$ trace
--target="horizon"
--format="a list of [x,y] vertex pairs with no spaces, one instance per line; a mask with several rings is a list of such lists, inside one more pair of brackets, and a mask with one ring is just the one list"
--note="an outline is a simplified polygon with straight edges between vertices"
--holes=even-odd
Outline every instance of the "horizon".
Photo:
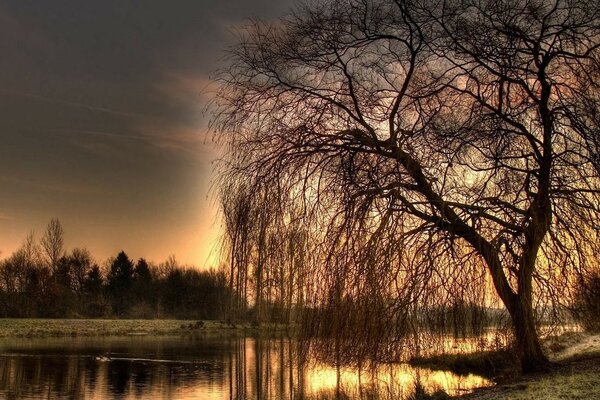
[[[144,259],[148,264],[157,266],[167,262],[172,258],[174,258],[178,266],[184,268],[191,268],[203,270],[218,269],[222,266],[219,263],[219,242],[218,238],[211,242],[212,246],[204,246],[199,250],[206,253],[206,263],[197,263],[184,261],[177,256],[177,254],[172,253],[165,256],[153,257],[151,256],[158,253],[150,251],[143,254],[137,249],[120,248],[118,245],[113,247],[114,250],[105,256],[98,256],[97,246],[89,246],[84,243],[78,243],[72,240],[68,232],[68,228],[61,224],[65,230],[64,237],[65,242],[63,255],[68,256],[76,249],[83,249],[88,251],[92,257],[92,261],[103,269],[112,262],[119,253],[124,252],[132,262],[136,263],[139,259]],[[43,253],[40,241],[46,229],[46,224],[37,229],[33,229],[26,233],[18,243],[17,247],[9,252],[0,249],[0,261],[8,259],[23,246],[29,236],[33,235],[34,241],[37,247],[37,251]]]
[[600,3],[577,0],[424,1],[360,0],[262,0],[222,2],[215,0],[132,0],[31,2],[6,0],[0,4],[0,260],[0,397],[17,398],[322,399],[422,400],[460,398],[600,398],[600,53]]
[[10,256],[32,230],[40,237],[51,218],[57,217],[65,227],[65,248],[86,247],[97,259],[107,259],[120,251],[159,262],[173,254],[183,264],[217,268],[216,248],[220,231],[217,208],[210,186],[214,176],[213,165],[219,150],[211,140],[205,108],[211,96],[206,92],[213,72],[222,66],[224,50],[236,41],[233,31],[254,18],[270,21],[286,12],[292,3],[261,0],[224,5],[214,0],[196,1],[185,0],[173,5],[154,0],[141,4],[113,1],[91,4],[69,1],[58,4],[8,1],[0,5],[0,43],[4,56],[0,62],[0,136],[5,144],[0,149],[0,245],[0,260]]

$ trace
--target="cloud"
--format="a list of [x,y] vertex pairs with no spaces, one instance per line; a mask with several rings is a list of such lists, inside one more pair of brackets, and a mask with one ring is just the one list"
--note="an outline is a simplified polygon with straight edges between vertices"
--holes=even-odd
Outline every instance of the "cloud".
[[0,213],[0,220],[9,221],[14,221],[15,219],[14,217],[5,213],[1,212]]
[[[48,129],[45,131],[60,134],[66,134],[75,137],[74,144],[79,147],[95,153],[104,156],[114,148],[110,143],[126,141],[136,141],[160,149],[175,151],[182,151],[192,153],[200,154],[204,147],[212,144],[208,130],[180,127],[169,127],[167,123],[149,119],[136,121],[134,130],[141,133],[112,132],[78,129],[65,129],[61,128],[53,129]],[[83,137],[95,138],[99,140],[79,140]]]
[[58,133],[62,132],[70,134],[105,137],[121,139],[129,140],[130,139],[134,140],[151,141],[152,137],[149,136],[132,134],[117,132],[111,132],[91,130],[77,129],[55,128],[57,129],[47,129],[47,131],[58,132]]
[[[210,72],[223,65],[223,49],[236,40],[229,30],[252,16],[269,21],[289,8],[290,0],[234,0],[230,2],[203,0],[125,2],[117,0],[99,2],[6,0],[0,3],[0,135],[3,141],[0,152],[0,187],[3,191],[0,241],[7,242],[13,238],[6,228],[25,232],[52,212],[72,221],[72,230],[82,235],[90,232],[87,245],[110,251],[113,242],[123,246],[137,242],[140,251],[154,251],[154,243],[171,239],[169,252],[186,252],[190,260],[199,260],[210,226],[193,215],[214,215],[204,199],[210,175],[210,163],[219,156],[220,149],[213,145],[205,108],[214,87],[209,77]],[[143,243],[129,232],[133,227],[148,236]],[[107,226],[106,234],[89,229],[92,224]],[[186,246],[179,237],[199,238]]]
[[89,111],[109,114],[128,117],[133,117],[142,116],[142,114],[135,113],[124,111],[114,110],[106,108],[83,103],[81,103],[53,98],[45,96],[13,90],[0,88],[0,93],[28,98],[31,99],[44,102],[69,106],[79,108],[83,108]]
[[40,181],[40,180],[25,178],[16,178],[5,176],[0,176],[0,182],[21,186],[24,186],[30,189],[45,192],[53,192],[68,195],[96,194],[100,194],[103,192],[97,188],[90,186],[73,184],[62,182]]
[[172,106],[185,107],[204,105],[210,98],[211,94],[217,87],[214,81],[208,76],[202,73],[194,74],[168,70],[162,72],[162,80],[154,84],[154,88],[158,95],[163,96]]

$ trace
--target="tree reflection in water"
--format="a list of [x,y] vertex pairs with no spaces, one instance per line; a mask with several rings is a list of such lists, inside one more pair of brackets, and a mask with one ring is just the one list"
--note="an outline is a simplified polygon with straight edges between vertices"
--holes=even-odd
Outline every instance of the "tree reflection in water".
[[417,381],[428,391],[444,390],[452,395],[490,384],[486,379],[471,375],[465,376],[412,368],[404,364],[387,364],[382,366],[362,369],[316,361],[315,357],[307,354],[300,341],[285,339],[220,338],[146,338],[19,340],[4,340],[0,345],[0,396],[9,399],[33,398],[102,399],[112,398],[127,399],[153,398],[158,399],[270,399],[391,398],[398,399],[405,398],[412,392]]

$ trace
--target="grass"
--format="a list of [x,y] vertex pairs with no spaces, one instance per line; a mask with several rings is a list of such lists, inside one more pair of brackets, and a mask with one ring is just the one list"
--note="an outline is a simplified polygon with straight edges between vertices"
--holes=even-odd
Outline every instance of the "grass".
[[501,385],[495,387],[482,389],[463,397],[465,399],[498,400],[519,400],[542,399],[551,400],[582,399],[600,399],[600,359],[595,358],[560,363],[556,366],[555,370],[549,373],[524,377],[514,383]]
[[570,332],[562,335],[548,338],[543,342],[550,359],[554,362],[554,369],[550,373],[534,375],[523,377],[517,382],[475,392],[464,398],[471,399],[494,400],[518,400],[541,399],[556,400],[561,399],[600,399],[600,334],[593,335],[580,332]]
[[285,332],[285,327],[272,324],[262,326],[258,328],[253,327],[249,324],[240,324],[234,325],[218,321],[176,320],[158,319],[154,320],[124,319],[0,319],[0,338],[19,337],[38,337],[85,336],[123,336],[146,335],[160,336],[175,335],[184,335],[204,333],[229,334],[235,334],[243,332]]
[[482,352],[466,354],[444,355],[412,359],[411,364],[433,369],[450,370],[459,374],[476,373],[505,383],[493,387],[480,389],[470,394],[460,397],[460,399],[503,400],[522,400],[545,399],[549,400],[584,399],[600,399],[600,335],[594,335],[578,332],[569,332],[560,336],[547,338],[543,343],[550,358],[554,363],[550,372],[521,376],[517,375],[516,360],[507,352]]
[[518,371],[516,367],[517,361],[511,352],[504,350],[499,351],[484,351],[472,353],[446,354],[423,357],[414,357],[409,360],[409,364],[419,367],[423,367],[434,370],[442,370],[451,371],[461,375],[475,374],[495,380],[507,379],[516,375]]
[[560,361],[583,357],[596,356],[600,357],[600,334],[589,334],[581,332],[569,332],[559,336],[555,336],[547,338],[544,343],[544,347],[546,352],[552,361]]

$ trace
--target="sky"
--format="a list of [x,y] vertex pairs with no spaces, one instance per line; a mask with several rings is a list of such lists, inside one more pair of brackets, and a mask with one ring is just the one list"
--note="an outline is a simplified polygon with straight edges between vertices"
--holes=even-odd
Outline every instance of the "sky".
[[214,161],[219,153],[207,127],[210,116],[203,111],[210,97],[209,87],[214,71],[225,64],[225,49],[235,42],[235,30],[254,18],[270,21],[287,12],[293,0],[93,0],[0,0],[0,259],[10,255],[31,231],[40,239],[49,220],[56,216],[64,227],[66,248],[86,247],[99,262],[124,250],[132,257],[159,262],[174,254],[180,263],[206,267],[216,266],[217,244],[220,228],[214,188]]

